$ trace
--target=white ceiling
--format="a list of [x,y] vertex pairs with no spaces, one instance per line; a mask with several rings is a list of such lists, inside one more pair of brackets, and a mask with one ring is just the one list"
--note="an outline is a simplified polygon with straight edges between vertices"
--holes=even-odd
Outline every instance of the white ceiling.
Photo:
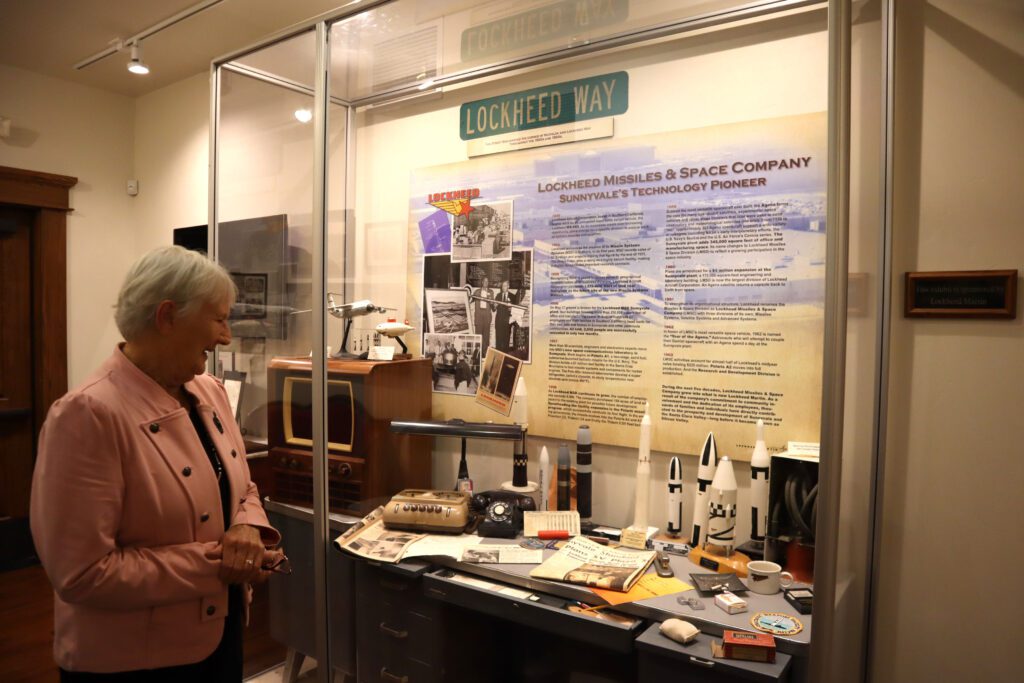
[[125,69],[130,55],[124,51],[77,71],[72,65],[104,49],[116,38],[125,39],[199,2],[194,0],[0,0],[0,63],[5,64],[135,97],[196,74],[208,71],[211,60],[255,43],[268,35],[345,4],[349,0],[226,0],[146,39],[143,44],[143,59],[152,71],[146,76],[132,75]]

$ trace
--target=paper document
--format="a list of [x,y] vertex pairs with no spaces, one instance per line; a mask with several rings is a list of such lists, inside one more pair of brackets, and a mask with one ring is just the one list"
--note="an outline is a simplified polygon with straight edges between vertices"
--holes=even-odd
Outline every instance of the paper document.
[[578,511],[527,511],[523,513],[524,530],[523,535],[527,537],[536,537],[540,531],[551,530],[568,532],[569,536],[580,536],[580,517]]
[[543,560],[543,550],[537,549],[528,549],[513,545],[475,545],[466,547],[463,552],[461,560],[468,563],[531,564],[540,564]]
[[421,538],[425,535],[401,531],[389,530],[384,527],[383,520],[384,507],[378,507],[335,539],[334,546],[362,557],[383,562],[396,563],[400,561],[409,545]]
[[465,534],[454,536],[448,535],[430,534],[411,544],[404,553],[403,558],[427,556],[446,556],[458,560],[462,558],[465,547],[478,545],[482,540],[479,536]]
[[611,605],[616,605],[643,600],[650,598],[692,590],[692,586],[674,577],[661,577],[654,573],[648,573],[640,578],[628,592],[621,592],[596,588],[592,588],[593,592],[597,594]]

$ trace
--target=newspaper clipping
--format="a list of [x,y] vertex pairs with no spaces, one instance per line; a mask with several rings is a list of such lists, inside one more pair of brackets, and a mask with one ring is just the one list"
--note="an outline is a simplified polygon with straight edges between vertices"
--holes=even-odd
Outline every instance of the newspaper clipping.
[[384,507],[378,507],[346,531],[334,541],[336,547],[362,557],[382,562],[397,563],[402,557],[409,545],[423,538],[426,534],[417,534],[405,531],[388,530],[384,526],[383,521]]
[[608,548],[583,537],[576,537],[571,540],[556,553],[530,572],[531,577],[556,580],[585,585],[590,587],[620,591],[628,591],[649,566],[656,554],[652,551],[635,552]]

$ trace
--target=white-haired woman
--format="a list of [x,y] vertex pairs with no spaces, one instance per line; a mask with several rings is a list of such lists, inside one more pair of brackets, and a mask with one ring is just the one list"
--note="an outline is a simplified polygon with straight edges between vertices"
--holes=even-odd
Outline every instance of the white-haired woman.
[[132,266],[118,296],[115,320],[125,340],[90,378],[52,405],[41,433],[31,496],[31,528],[40,559],[55,590],[54,650],[62,681],[242,681],[241,627],[250,583],[263,580],[284,558],[274,547],[281,537],[268,523],[246,463],[243,441],[221,383],[204,372],[208,353],[231,340],[227,319],[237,291],[228,273],[204,256],[175,246],[150,251]]

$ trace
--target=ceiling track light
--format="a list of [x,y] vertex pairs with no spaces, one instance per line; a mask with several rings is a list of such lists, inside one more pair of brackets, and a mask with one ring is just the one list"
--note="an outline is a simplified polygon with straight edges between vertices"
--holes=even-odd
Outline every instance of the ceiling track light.
[[149,68],[142,60],[142,48],[140,42],[136,42],[131,45],[131,57],[127,67],[131,73],[143,75],[149,73]]

